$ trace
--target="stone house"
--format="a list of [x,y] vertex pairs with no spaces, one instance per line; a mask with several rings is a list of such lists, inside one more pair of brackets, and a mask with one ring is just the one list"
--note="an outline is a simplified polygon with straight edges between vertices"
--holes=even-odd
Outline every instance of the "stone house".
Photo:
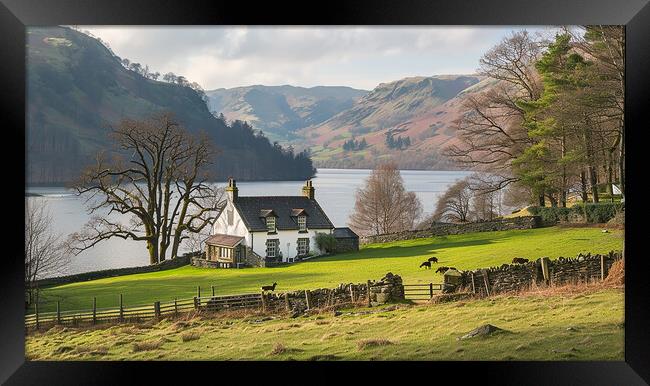
[[333,229],[333,235],[336,240],[336,252],[340,252],[359,251],[359,236],[353,231],[348,227],[342,227]]
[[321,254],[314,242],[314,236],[318,233],[332,234],[334,226],[316,200],[312,181],[307,181],[302,188],[302,194],[295,196],[240,196],[235,180],[230,178],[226,189],[227,199],[225,206],[213,225],[212,234],[206,241],[206,262],[200,265],[224,268],[247,266],[264,266],[280,263],[291,263],[312,256]]

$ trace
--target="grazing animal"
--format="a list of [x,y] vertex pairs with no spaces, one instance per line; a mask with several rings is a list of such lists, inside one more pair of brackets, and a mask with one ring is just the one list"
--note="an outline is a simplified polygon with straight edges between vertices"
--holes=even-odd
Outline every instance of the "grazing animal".
[[525,258],[521,258],[517,257],[512,260],[513,265],[514,264],[523,264],[529,262],[529,260]]
[[263,286],[261,287],[262,291],[274,291],[277,284],[275,281],[272,286]]
[[442,273],[444,274],[448,269],[449,271],[450,267],[442,266],[444,267],[440,267],[434,272],[438,273]]
[[438,258],[436,257],[431,257],[426,261],[433,263],[438,263]]
[[419,266],[419,268],[426,267],[430,269],[431,267],[431,263],[428,261],[424,262]]

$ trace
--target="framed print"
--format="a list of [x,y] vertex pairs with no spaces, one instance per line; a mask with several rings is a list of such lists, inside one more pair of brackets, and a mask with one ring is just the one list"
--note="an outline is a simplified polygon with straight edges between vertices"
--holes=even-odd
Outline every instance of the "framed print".
[[[3,274],[2,380],[8,384],[140,383],[156,376],[202,374],[218,383],[226,373],[230,379],[346,379],[355,374],[361,382],[402,381],[404,374],[421,374],[435,382],[471,381],[492,384],[646,384],[650,378],[645,298],[647,260],[643,258],[642,151],[648,88],[650,6],[646,2],[513,1],[436,3],[421,1],[393,4],[389,2],[323,3],[308,11],[300,5],[218,3],[26,1],[2,0],[3,114],[6,140],[6,208],[15,209],[11,197],[24,194],[25,206],[9,219]],[[18,244],[18,217],[24,219],[24,250]],[[22,153],[25,168],[13,166]]]

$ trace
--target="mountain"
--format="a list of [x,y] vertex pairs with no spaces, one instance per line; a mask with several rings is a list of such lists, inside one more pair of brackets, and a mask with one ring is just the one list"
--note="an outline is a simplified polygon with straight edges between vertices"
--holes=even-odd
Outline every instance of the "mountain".
[[181,124],[193,132],[204,130],[213,138],[220,153],[215,163],[213,175],[220,180],[232,175],[241,180],[251,179],[264,180],[274,179],[295,180],[310,178],[314,172],[310,159],[304,154],[296,154],[269,143],[268,139],[255,133],[250,126],[240,123],[229,125],[213,116],[199,93],[189,87],[151,80],[122,66],[120,60],[98,40],[69,28],[57,27],[28,27],[27,32],[27,124],[26,142],[27,166],[27,184],[55,184],[69,181],[77,175],[83,165],[92,161],[98,150],[109,148],[108,127],[124,118],[142,118],[163,110],[172,111]]
[[373,90],[361,98],[351,107],[318,124],[300,129],[296,133],[301,139],[296,141],[295,145],[309,148],[316,167],[371,168],[381,161],[391,160],[397,162],[399,167],[418,169],[453,168],[452,164],[441,155],[442,148],[456,142],[452,122],[463,114],[461,107],[463,98],[467,94],[483,90],[494,82],[475,75],[442,75],[427,77],[411,77],[387,83],[381,83]]
[[287,85],[279,86],[271,86],[255,85],[228,89],[222,88],[206,92],[210,110],[217,113],[223,113],[227,120],[241,120],[249,122],[255,129],[260,129],[272,140],[284,141],[295,139],[294,131],[301,128],[320,124],[340,112],[352,107],[367,91],[348,87],[330,86],[319,86],[308,88]]

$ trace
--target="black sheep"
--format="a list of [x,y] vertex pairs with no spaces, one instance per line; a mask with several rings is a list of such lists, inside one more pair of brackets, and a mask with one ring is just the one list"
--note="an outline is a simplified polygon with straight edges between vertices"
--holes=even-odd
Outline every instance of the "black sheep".
[[512,264],[523,264],[528,262],[529,260],[525,258],[521,258],[517,257],[512,260]]
[[430,257],[428,260],[428,262],[434,263],[438,263],[438,258],[434,256],[435,257]]
[[434,272],[439,273],[443,273],[443,274],[449,269],[451,268],[444,266],[442,267],[440,267]]
[[425,267],[430,269],[431,267],[431,263],[427,261],[425,262],[424,262],[418,267],[420,268]]
[[275,281],[272,286],[263,286],[261,287],[262,291],[274,291],[275,288],[277,284]]

